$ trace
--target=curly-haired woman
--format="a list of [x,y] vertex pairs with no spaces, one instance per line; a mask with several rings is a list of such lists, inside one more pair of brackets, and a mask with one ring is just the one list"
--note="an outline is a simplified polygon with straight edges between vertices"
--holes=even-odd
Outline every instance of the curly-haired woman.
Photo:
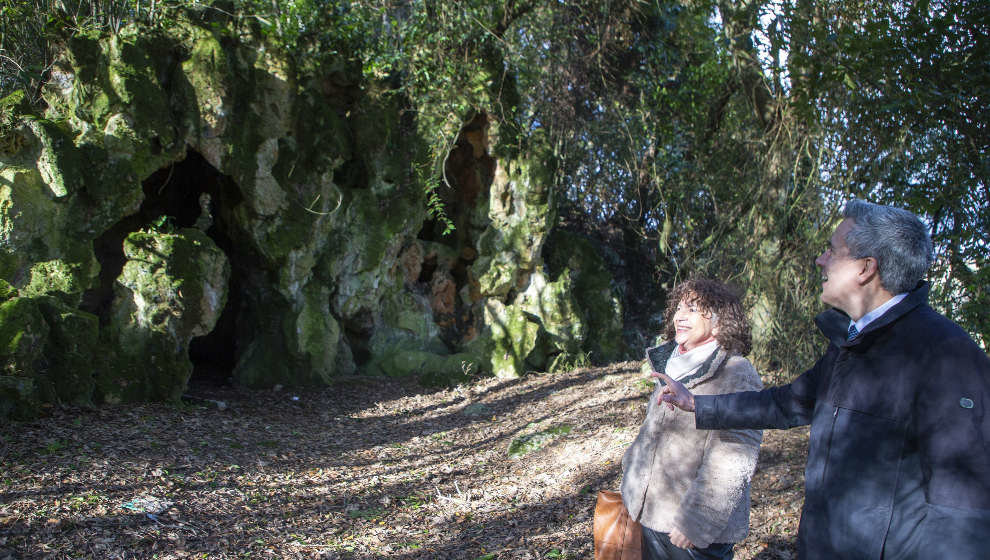
[[[638,435],[623,457],[622,499],[632,518],[638,520],[643,528],[643,559],[732,559],[733,545],[747,535],[749,526],[750,480],[755,469],[762,432],[758,430],[697,430],[693,414],[659,404],[659,396],[662,386],[660,382],[649,401],[647,415]],[[648,358],[654,369],[680,381],[696,394],[715,394],[762,389],[762,383],[756,371],[745,356],[751,348],[750,328],[738,296],[723,283],[704,278],[693,278],[678,285],[668,296],[668,306],[664,318],[666,343],[647,350]]]

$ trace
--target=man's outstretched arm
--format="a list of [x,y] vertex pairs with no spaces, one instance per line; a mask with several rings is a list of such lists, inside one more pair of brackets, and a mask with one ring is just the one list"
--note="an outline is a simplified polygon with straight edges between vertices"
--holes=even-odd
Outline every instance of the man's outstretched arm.
[[716,395],[699,395],[700,401],[696,403],[695,396],[681,383],[663,373],[654,371],[652,375],[665,382],[658,398],[658,405],[666,404],[671,410],[675,407],[696,414],[698,428],[709,429],[752,428],[787,428],[809,424],[813,412],[815,388],[817,387],[820,363],[790,384],[757,391],[749,391]]

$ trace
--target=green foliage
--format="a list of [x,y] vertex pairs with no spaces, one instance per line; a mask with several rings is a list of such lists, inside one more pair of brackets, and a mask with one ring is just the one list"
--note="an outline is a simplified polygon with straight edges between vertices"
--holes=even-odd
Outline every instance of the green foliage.
[[174,234],[176,230],[173,217],[166,215],[160,215],[149,224],[149,231],[159,233],[170,234]]
[[908,208],[928,219],[936,246],[936,261],[929,278],[933,281],[932,300],[937,307],[986,343],[990,335],[987,325],[972,313],[973,305],[987,300],[984,270],[990,253],[986,238],[990,215],[987,153],[990,148],[990,68],[985,64],[990,48],[986,32],[987,12],[985,4],[973,1],[948,2],[930,1],[907,4],[873,2],[851,5],[834,1],[816,7],[815,16],[826,15],[819,26],[804,24],[805,43],[795,50],[794,65],[800,69],[802,98],[816,109],[827,150],[821,168],[824,195],[833,199],[853,195]]
[[18,89],[25,91],[31,103],[40,103],[41,87],[50,79],[54,60],[60,46],[75,36],[97,36],[104,33],[117,34],[126,23],[139,21],[154,25],[168,25],[175,11],[188,3],[177,0],[150,1],[132,0],[5,0],[0,6],[0,90],[0,97]]

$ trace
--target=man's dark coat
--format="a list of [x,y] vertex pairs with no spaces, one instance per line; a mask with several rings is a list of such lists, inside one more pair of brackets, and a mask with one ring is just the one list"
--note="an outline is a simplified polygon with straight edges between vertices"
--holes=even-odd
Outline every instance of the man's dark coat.
[[986,415],[990,388],[990,359],[961,328],[927,306],[928,285],[923,284],[883,315],[869,324],[854,341],[845,341],[849,317],[834,309],[817,316],[816,323],[831,343],[816,365],[788,385],[752,392],[695,397],[697,427],[705,429],[750,428],[786,428],[810,424],[809,454],[805,474],[806,496],[798,535],[800,559],[965,559],[990,558],[990,416]]

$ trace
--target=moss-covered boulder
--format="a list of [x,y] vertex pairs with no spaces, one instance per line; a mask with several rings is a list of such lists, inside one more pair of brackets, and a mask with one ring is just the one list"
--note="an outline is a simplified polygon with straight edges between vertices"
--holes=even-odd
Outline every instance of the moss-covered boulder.
[[3,357],[4,375],[11,376],[34,377],[38,372],[44,370],[44,348],[50,332],[49,326],[42,315],[37,303],[34,299],[17,297],[0,304],[0,351]]
[[104,350],[99,344],[97,317],[67,306],[62,300],[49,296],[32,297],[15,297],[0,304],[0,360],[3,364],[3,370],[0,374],[0,415],[24,418],[36,415],[42,407],[58,404],[91,405],[95,379],[105,369]]
[[58,292],[73,305],[78,304],[83,292],[98,274],[99,267],[87,238],[78,231],[86,226],[75,221],[70,203],[59,196],[39,170],[13,165],[0,167],[0,275],[25,295],[39,295]]
[[252,320],[264,324],[263,328],[251,331],[245,338],[247,345],[234,368],[233,377],[238,383],[251,388],[264,388],[279,385],[302,386],[316,386],[329,384],[335,376],[353,374],[356,369],[351,352],[339,323],[331,312],[329,290],[314,283],[304,289],[302,300],[295,304],[282,300],[282,305],[267,303],[278,300],[276,295],[265,298],[263,304],[251,311]]
[[39,389],[49,402],[79,405],[92,405],[96,379],[107,371],[107,351],[99,339],[98,317],[64,304],[62,300],[50,297],[39,298],[39,307],[50,329],[46,352],[48,369],[46,376],[39,376]]
[[561,348],[571,351],[576,347],[590,355],[589,363],[602,364],[621,359],[627,352],[623,340],[623,318],[622,297],[615,285],[614,279],[597,247],[585,237],[558,229],[553,232],[548,241],[545,257],[548,275],[555,279],[550,284],[551,290],[535,301],[557,303],[550,309],[556,309],[559,320],[549,321],[554,325],[547,328],[561,343]]
[[119,278],[111,319],[106,335],[115,352],[114,368],[99,379],[99,394],[102,399],[111,402],[142,399],[179,400],[193,368],[188,356],[189,341],[210,332],[226,303],[230,266],[226,255],[199,229],[184,229],[177,233],[139,232],[129,235],[123,250],[128,260]]
[[530,273],[542,264],[542,248],[555,222],[555,209],[553,205],[551,183],[552,177],[546,162],[554,159],[539,143],[534,141],[536,147],[530,152],[519,154],[513,159],[499,163],[496,168],[488,201],[489,224],[478,240],[478,257],[471,269],[483,296],[504,298],[511,292],[525,288]]
[[535,368],[541,368],[544,364],[539,362],[540,355],[536,354],[541,326],[539,318],[526,313],[518,307],[514,306],[507,307],[496,299],[491,299],[486,302],[484,319],[491,333],[492,347],[489,356],[491,370],[495,376],[502,378],[517,377]]

